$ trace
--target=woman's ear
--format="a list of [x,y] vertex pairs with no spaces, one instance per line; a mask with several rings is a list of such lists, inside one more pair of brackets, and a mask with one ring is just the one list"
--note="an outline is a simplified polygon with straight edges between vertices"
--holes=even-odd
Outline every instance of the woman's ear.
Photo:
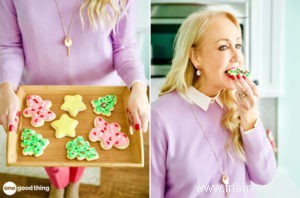
[[199,51],[196,50],[198,49],[192,48],[191,49],[190,53],[189,58],[196,69],[199,69],[199,67],[201,64],[200,58],[199,55]]

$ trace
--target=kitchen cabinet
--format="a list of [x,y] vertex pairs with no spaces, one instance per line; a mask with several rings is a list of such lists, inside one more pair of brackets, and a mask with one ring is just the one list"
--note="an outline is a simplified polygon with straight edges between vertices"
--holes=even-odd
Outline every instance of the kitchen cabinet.
[[248,0],[151,0],[151,3],[194,3],[198,4],[201,3],[206,4],[223,3],[243,3],[247,1]]
[[261,97],[279,97],[284,93],[282,88],[283,84],[282,80],[284,47],[283,39],[284,27],[284,1],[280,0],[249,0],[249,12],[250,30],[249,34],[250,38],[250,63],[249,68],[251,71],[254,79],[258,80]]

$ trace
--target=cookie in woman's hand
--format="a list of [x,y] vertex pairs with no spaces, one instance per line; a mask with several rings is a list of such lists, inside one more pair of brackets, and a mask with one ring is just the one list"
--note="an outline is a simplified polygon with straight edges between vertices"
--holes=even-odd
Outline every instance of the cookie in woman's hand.
[[236,79],[238,75],[244,78],[247,77],[247,78],[250,77],[251,74],[248,71],[236,68],[234,69],[230,69],[225,72],[227,75],[229,77],[234,80],[235,79]]

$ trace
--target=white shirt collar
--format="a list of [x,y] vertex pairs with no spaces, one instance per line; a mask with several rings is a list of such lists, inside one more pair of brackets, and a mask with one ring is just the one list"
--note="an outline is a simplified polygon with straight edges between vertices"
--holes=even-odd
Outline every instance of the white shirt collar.
[[186,99],[190,102],[191,102],[197,105],[205,111],[207,111],[208,108],[210,104],[215,102],[216,101],[223,109],[223,104],[219,96],[219,94],[216,96],[212,98],[202,93],[198,90],[192,86],[186,91],[186,93],[182,96]]

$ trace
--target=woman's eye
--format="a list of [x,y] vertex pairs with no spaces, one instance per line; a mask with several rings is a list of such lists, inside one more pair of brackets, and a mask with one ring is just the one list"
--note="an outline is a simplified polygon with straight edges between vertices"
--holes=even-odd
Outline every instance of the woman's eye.
[[235,45],[236,49],[241,49],[242,48],[242,44],[237,44]]
[[219,48],[219,50],[223,51],[228,49],[228,46],[226,45],[221,45]]

